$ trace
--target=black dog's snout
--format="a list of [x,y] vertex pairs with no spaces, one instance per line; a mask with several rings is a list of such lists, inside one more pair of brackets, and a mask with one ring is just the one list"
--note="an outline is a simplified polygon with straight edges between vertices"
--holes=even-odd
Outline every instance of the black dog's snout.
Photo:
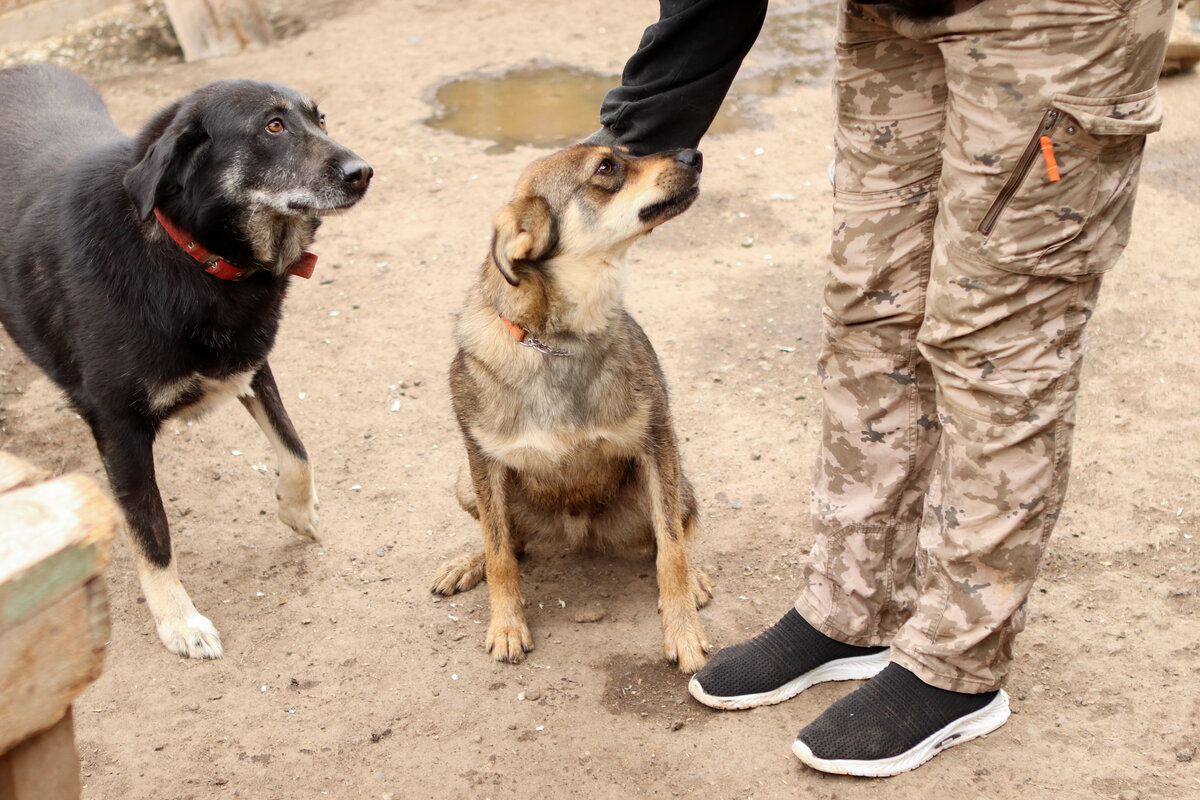
[[698,150],[689,148],[680,151],[676,154],[675,159],[678,163],[694,168],[697,172],[701,172],[703,167],[703,158],[702,153]]
[[352,189],[359,191],[366,189],[373,175],[373,168],[364,161],[355,159],[342,163],[339,168],[343,179]]

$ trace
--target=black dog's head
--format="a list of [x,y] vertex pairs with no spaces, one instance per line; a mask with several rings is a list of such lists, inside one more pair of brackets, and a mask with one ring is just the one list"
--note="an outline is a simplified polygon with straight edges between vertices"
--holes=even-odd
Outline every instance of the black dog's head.
[[139,218],[148,221],[156,206],[178,225],[193,233],[209,249],[231,258],[252,258],[257,264],[277,271],[291,261],[310,242],[320,216],[350,207],[364,196],[374,171],[365,161],[327,135],[325,119],[315,102],[293,89],[281,85],[244,80],[226,80],[206,85],[161,111],[147,125],[135,142],[135,163],[124,176],[124,185]]

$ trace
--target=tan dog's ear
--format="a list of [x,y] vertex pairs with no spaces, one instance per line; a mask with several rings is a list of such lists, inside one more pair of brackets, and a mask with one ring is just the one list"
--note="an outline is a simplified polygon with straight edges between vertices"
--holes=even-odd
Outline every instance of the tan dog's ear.
[[520,283],[516,273],[516,265],[521,262],[535,262],[547,258],[557,245],[557,226],[552,212],[546,200],[539,196],[521,196],[497,212],[493,220],[494,231],[492,245],[493,262],[510,285],[516,286]]

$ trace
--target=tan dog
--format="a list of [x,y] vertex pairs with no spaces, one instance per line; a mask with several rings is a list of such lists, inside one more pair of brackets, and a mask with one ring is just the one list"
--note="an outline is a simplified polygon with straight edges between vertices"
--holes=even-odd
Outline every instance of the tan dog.
[[467,461],[456,488],[460,504],[481,523],[485,548],[442,564],[431,590],[445,596],[470,589],[486,576],[491,603],[486,646],[498,661],[519,662],[534,645],[523,610],[517,559],[529,542],[540,541],[615,552],[655,551],[665,656],[688,674],[702,667],[709,647],[696,610],[713,596],[707,575],[689,565],[684,542],[697,526],[693,488],[682,474],[664,379],[651,343],[622,305],[626,252],[634,241],[688,208],[697,195],[702,155],[691,149],[638,158],[614,148],[578,145],[531,164],[521,176],[512,201],[495,215],[493,246],[456,327],[457,353],[449,374],[454,407],[466,443]]

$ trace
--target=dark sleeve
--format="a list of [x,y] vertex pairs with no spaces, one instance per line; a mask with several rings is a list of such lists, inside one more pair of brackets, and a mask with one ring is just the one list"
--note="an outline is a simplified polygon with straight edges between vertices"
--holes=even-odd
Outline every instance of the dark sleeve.
[[640,45],[624,66],[621,85],[609,91],[601,105],[600,119],[603,128],[588,139],[628,146],[636,155],[683,147],[695,147],[714,119],[743,60],[759,34],[766,14],[767,0],[660,0],[660,19],[645,30]]

